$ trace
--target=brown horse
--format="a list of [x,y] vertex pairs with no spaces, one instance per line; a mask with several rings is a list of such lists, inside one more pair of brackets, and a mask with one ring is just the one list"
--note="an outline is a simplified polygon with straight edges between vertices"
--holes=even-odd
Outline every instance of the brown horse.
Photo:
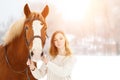
[[45,19],[49,12],[49,6],[48,8],[47,4],[41,13],[34,12],[30,12],[32,11],[30,10],[28,5],[27,3],[24,7],[24,11],[25,17],[15,22],[10,28],[4,37],[4,41],[2,45],[0,45],[0,80],[35,80],[35,79],[32,75],[29,68],[26,64],[27,61],[29,57],[36,55],[40,55],[42,54],[42,50],[44,46],[46,39],[46,33],[47,25]]

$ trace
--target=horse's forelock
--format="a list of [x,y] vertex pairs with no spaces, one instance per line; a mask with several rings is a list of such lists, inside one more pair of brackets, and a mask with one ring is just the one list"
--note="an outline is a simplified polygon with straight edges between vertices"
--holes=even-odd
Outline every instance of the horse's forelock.
[[23,25],[24,25],[25,18],[22,18],[20,19],[11,25],[10,27],[3,38],[2,37],[3,41],[4,46],[5,45],[11,42],[15,37],[20,35],[23,29]]

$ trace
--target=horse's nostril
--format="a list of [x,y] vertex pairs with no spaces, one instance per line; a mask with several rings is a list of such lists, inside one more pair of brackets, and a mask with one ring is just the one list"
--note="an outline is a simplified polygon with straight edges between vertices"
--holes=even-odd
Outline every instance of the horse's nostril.
[[30,54],[31,54],[32,57],[34,54],[32,50]]
[[45,54],[42,52],[41,55],[41,57]]

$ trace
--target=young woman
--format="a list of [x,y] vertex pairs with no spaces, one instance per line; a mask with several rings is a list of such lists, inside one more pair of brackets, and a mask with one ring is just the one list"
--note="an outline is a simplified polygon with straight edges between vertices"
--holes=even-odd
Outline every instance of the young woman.
[[57,31],[53,33],[51,40],[49,55],[49,58],[45,57],[46,56],[41,57],[41,59],[43,62],[43,63],[40,69],[37,69],[32,62],[30,63],[31,62],[27,62],[27,63],[29,66],[33,75],[36,79],[40,79],[40,78],[45,76],[47,73],[47,80],[71,80],[71,73],[74,66],[75,61],[76,61],[71,52],[69,47],[67,39],[65,35],[62,31]]

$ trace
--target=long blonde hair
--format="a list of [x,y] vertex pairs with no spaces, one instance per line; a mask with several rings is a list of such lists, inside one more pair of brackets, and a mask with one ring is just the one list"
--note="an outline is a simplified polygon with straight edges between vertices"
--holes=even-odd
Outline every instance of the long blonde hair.
[[67,39],[64,33],[65,32],[59,31],[55,31],[57,32],[54,32],[51,38],[50,47],[50,51],[49,49],[50,56],[54,57],[53,58],[57,56],[58,52],[58,50],[56,46],[55,47],[54,39],[57,33],[58,34],[59,33],[63,35],[65,39],[65,44],[66,56],[70,56],[72,54],[70,48],[69,49],[69,44]]

